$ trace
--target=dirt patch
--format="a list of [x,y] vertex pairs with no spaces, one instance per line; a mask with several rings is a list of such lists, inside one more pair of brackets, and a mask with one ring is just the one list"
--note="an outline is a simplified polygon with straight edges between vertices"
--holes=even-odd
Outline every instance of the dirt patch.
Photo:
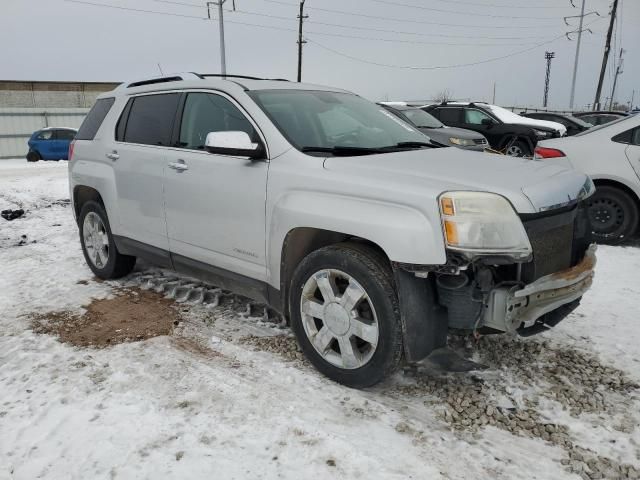
[[265,351],[276,354],[286,360],[301,363],[304,361],[304,357],[294,337],[287,335],[277,335],[273,336],[248,336],[240,339],[238,343],[251,346],[257,350]]
[[180,321],[179,313],[172,307],[173,301],[164,298],[158,293],[136,289],[124,289],[116,292],[116,296],[112,298],[95,300],[85,307],[86,313],[79,315],[64,311],[33,315],[31,319],[34,332],[55,335],[63,342],[78,346],[103,348],[115,344],[142,340],[171,333],[175,324]]

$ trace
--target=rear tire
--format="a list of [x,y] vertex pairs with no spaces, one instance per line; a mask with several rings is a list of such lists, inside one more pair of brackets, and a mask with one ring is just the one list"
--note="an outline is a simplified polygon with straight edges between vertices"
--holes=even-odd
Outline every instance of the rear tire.
[[295,270],[291,283],[290,298],[291,325],[300,346],[307,359],[322,373],[331,379],[352,388],[362,388],[369,387],[383,380],[399,367],[403,353],[402,332],[398,300],[390,268],[386,259],[371,247],[355,243],[342,243],[317,250],[308,255]]
[[34,151],[29,151],[26,157],[27,161],[30,162],[36,162],[40,160],[41,158],[40,154],[38,152]]
[[603,185],[596,187],[596,191],[588,200],[588,213],[592,228],[594,237],[598,243],[614,245],[619,244],[633,236],[637,230],[640,217],[636,200],[626,192],[613,186]]
[[107,215],[102,205],[94,201],[88,201],[82,206],[79,218],[79,225],[81,245],[86,262],[96,276],[102,279],[114,279],[122,277],[130,273],[134,268],[136,261],[136,257],[123,255],[118,252],[110,227]]

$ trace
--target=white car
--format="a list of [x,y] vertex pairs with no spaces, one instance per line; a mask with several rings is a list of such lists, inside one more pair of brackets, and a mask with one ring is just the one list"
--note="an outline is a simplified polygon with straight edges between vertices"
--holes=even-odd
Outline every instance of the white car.
[[115,278],[130,273],[138,257],[268,303],[288,319],[305,355],[323,374],[348,386],[363,387],[376,384],[405,361],[413,363],[433,354],[456,368],[469,365],[446,352],[447,328],[489,333],[512,332],[528,335],[549,329],[576,308],[592,281],[595,257],[583,206],[594,187],[587,175],[540,162],[432,146],[419,131],[382,108],[350,92],[314,85],[228,76],[224,79],[190,73],[123,84],[112,92],[100,96],[75,138],[69,164],[71,196],[86,262],[99,278]]
[[536,158],[552,163],[573,168],[589,175],[597,187],[596,192],[588,201],[588,210],[595,236],[600,242],[614,244],[623,241],[636,233],[638,228],[640,207],[640,116],[633,115],[588,130],[572,137],[544,141],[539,143],[535,151]]

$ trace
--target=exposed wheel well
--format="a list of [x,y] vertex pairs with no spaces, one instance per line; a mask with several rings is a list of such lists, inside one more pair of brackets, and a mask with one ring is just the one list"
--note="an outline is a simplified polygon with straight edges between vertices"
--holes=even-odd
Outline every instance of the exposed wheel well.
[[378,245],[368,240],[343,233],[307,227],[302,227],[291,230],[284,239],[282,250],[280,272],[280,291],[281,305],[283,313],[288,316],[288,304],[289,286],[290,280],[296,268],[303,259],[312,252],[321,248],[346,241],[355,241],[369,245],[380,252],[388,262],[388,257],[382,248]]
[[593,181],[596,188],[599,186],[607,186],[620,189],[629,195],[635,202],[639,210],[640,208],[640,199],[637,193],[623,183],[618,182],[614,180],[604,179],[594,179]]
[[91,200],[96,201],[104,207],[104,202],[101,196],[98,191],[91,187],[84,186],[80,185],[75,187],[73,195],[75,215],[77,221],[79,218],[80,212],[84,203]]

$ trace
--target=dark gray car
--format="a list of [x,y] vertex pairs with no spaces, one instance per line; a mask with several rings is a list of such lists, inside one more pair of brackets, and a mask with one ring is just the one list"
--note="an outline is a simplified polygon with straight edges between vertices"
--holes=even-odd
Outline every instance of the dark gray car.
[[401,105],[379,104],[383,107],[403,120],[414,126],[431,138],[433,141],[446,146],[453,146],[464,149],[478,151],[482,151],[489,147],[487,139],[481,134],[471,130],[453,127],[448,127],[431,115],[420,108]]

